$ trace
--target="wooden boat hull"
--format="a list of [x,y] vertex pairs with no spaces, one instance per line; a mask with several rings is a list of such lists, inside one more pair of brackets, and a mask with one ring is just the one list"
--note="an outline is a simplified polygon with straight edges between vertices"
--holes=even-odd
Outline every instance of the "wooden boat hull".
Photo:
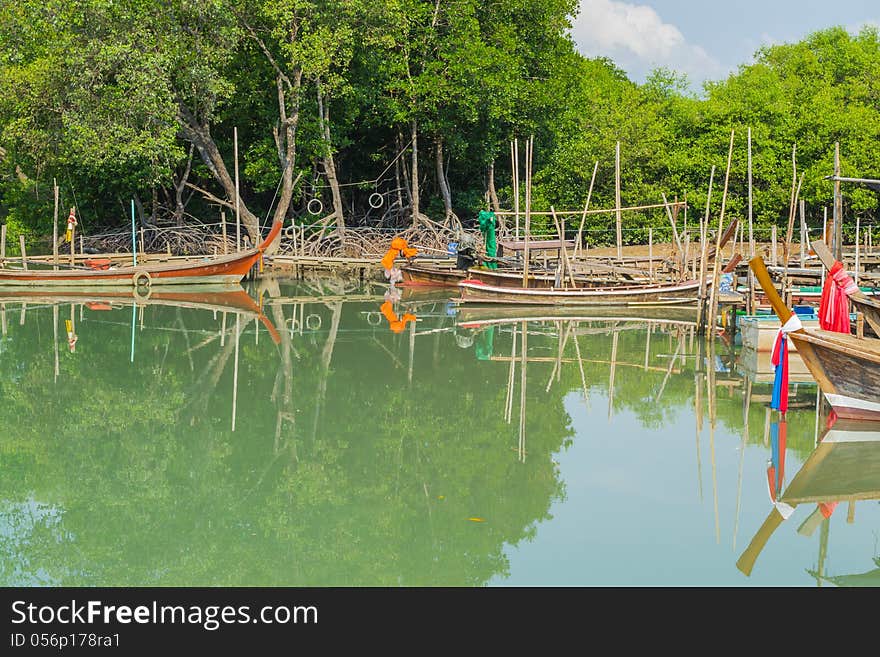
[[221,285],[175,285],[142,291],[136,288],[126,290],[110,288],[91,290],[80,287],[57,288],[47,289],[23,288],[0,291],[0,304],[17,303],[101,305],[102,309],[108,310],[133,303],[138,306],[161,305],[235,313],[256,318],[266,327],[275,343],[279,345],[281,338],[274,325],[263,312],[259,304],[239,285],[232,287]]
[[[403,279],[401,285],[405,287],[422,285],[427,286],[453,287],[465,279],[478,280],[491,285],[506,287],[522,287],[523,272],[509,268],[489,269],[482,267],[471,267],[466,271],[449,266],[433,266],[422,264],[405,265],[400,268]],[[529,288],[550,289],[556,286],[556,276],[552,274],[529,273],[527,279],[527,283]],[[595,276],[576,275],[575,280],[584,286],[597,284]]]
[[804,362],[810,370],[828,401],[839,417],[860,420],[880,420],[880,340],[869,338],[860,338],[850,335],[816,329],[809,331],[797,331],[789,334]]
[[491,303],[547,305],[612,306],[662,306],[696,304],[698,300],[699,281],[690,281],[674,284],[594,287],[596,288],[547,289],[495,286],[472,280],[463,280],[458,286],[461,296],[459,301],[463,303]]
[[99,269],[12,269],[0,268],[0,289],[27,287],[66,287],[77,286],[93,288],[118,287],[151,287],[155,285],[190,285],[203,284],[238,285],[263,254],[266,248],[277,236],[281,228],[279,221],[273,227],[265,241],[255,248],[232,254],[214,257],[207,257],[199,261],[180,263],[168,262]]
[[404,265],[400,269],[403,280],[399,285],[406,287],[426,286],[433,287],[456,287],[459,282],[467,278],[467,272],[453,267],[447,266],[442,267],[438,266],[416,265]]
[[573,306],[562,306],[549,308],[545,305],[530,306],[522,305],[507,306],[496,304],[487,305],[467,304],[456,307],[456,324],[463,327],[473,327],[529,321],[600,321],[613,320],[623,322],[640,322],[646,325],[657,324],[670,324],[685,327],[696,327],[697,315],[697,308],[688,306],[662,307],[644,307],[635,311],[631,308],[611,306],[588,308]]
[[[775,315],[757,316],[758,315],[740,317],[738,320],[743,349],[749,349],[759,352],[772,352],[774,347],[779,327],[779,320]],[[800,317],[801,321],[804,328],[819,328],[818,318],[812,317]],[[796,352],[796,345],[789,341],[790,352]]]

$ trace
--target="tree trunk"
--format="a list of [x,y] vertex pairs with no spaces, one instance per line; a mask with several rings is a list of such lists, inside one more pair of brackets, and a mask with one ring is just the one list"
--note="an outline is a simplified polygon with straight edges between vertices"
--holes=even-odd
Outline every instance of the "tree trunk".
[[[281,131],[276,131],[275,138],[279,156],[279,162],[282,167],[282,184],[278,203],[273,216],[273,223],[279,221],[283,222],[287,215],[292,197],[294,184],[293,173],[295,167],[296,147],[296,134],[300,113],[301,86],[302,72],[301,67],[295,67],[291,80],[279,73],[276,77],[276,83],[278,98]],[[267,250],[267,254],[271,254],[277,251],[280,241],[277,239]],[[284,89],[290,89],[290,99]],[[288,116],[288,101],[290,105],[290,112]]]
[[435,161],[438,187],[444,203],[445,217],[445,221],[448,221],[453,215],[451,195],[444,170],[443,139],[438,136],[436,140]]
[[183,172],[179,178],[175,175],[173,178],[173,184],[175,192],[174,202],[175,206],[173,217],[177,227],[183,227],[183,218],[185,210],[185,204],[183,200],[183,193],[191,171],[194,149],[194,144],[191,143],[189,149],[186,165]]
[[[395,178],[398,214],[398,216],[404,207],[403,196],[402,192],[403,188],[401,180],[401,157],[396,157],[394,164]],[[396,139],[397,150],[398,156],[401,152],[402,148],[402,137],[398,131]]]
[[[179,118],[184,137],[195,145],[203,161],[217,182],[223,189],[226,196],[225,204],[229,207],[235,209],[236,188],[234,181],[230,175],[220,152],[210,133],[210,126],[206,123],[201,123],[187,107],[179,105]],[[251,239],[252,243],[257,244],[261,241],[261,237],[258,217],[251,212],[242,201],[238,201],[241,220]]]
[[417,227],[419,223],[420,212],[419,203],[418,161],[417,128],[417,123],[414,118],[411,122],[412,149],[411,160],[411,198],[412,226]]
[[[487,172],[488,184],[488,192],[489,198],[493,212],[500,212],[500,205],[495,186],[494,173],[494,159],[489,163]],[[500,225],[503,227],[503,218]]]
[[324,154],[323,158],[324,172],[330,186],[333,203],[334,212],[326,217],[327,222],[330,218],[335,217],[337,234],[340,240],[344,240],[344,216],[340,190],[335,168],[330,131],[329,106],[329,97],[325,98],[322,93],[320,80],[316,80],[317,96],[320,129],[322,138],[324,142]]

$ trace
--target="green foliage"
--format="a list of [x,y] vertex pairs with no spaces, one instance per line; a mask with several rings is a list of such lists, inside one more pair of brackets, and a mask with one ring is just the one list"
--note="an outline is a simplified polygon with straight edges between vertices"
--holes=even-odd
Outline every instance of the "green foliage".
[[[788,222],[793,148],[809,225],[815,229],[830,201],[834,144],[839,142],[844,176],[877,177],[880,161],[874,145],[880,136],[880,39],[874,26],[852,35],[840,26],[821,30],[796,43],[767,46],[729,78],[707,83],[703,99],[687,92],[685,76],[668,69],[656,69],[640,86],[607,58],[587,59],[577,52],[568,32],[578,4],[571,0],[437,3],[432,0],[347,0],[343,2],[236,0],[155,3],[142,0],[63,2],[27,0],[0,6],[0,211],[35,233],[46,232],[46,208],[15,189],[20,180],[45,189],[58,179],[66,205],[74,200],[93,225],[120,226],[127,220],[119,208],[135,195],[149,205],[156,189],[157,206],[147,209],[161,218],[172,212],[173,182],[179,181],[190,145],[179,114],[186,110],[209,133],[227,169],[231,169],[234,130],[239,136],[243,196],[259,217],[270,209],[280,177],[279,129],[296,115],[294,172],[311,185],[294,190],[294,209],[324,190],[321,159],[332,149],[349,222],[371,217],[365,201],[373,191],[396,195],[395,161],[408,167],[411,129],[418,129],[422,210],[433,216],[445,212],[433,166],[434,145],[442,142],[455,213],[470,221],[485,204],[488,166],[492,163],[501,204],[512,209],[510,143],[534,135],[533,209],[573,210],[584,207],[595,163],[598,168],[590,203],[593,208],[615,206],[614,145],[621,146],[621,199],[624,207],[687,198],[692,216],[704,214],[711,168],[715,167],[711,213],[719,213],[731,130],[735,139],[726,204],[728,215],[744,218],[748,211],[747,133],[751,130],[753,215],[758,236]],[[877,192],[857,186],[844,188],[844,216],[859,216],[864,226],[877,220]],[[669,227],[665,212],[624,213],[625,241],[644,241],[647,228]],[[217,195],[221,173],[197,151],[190,182]],[[596,213],[586,220],[598,243],[613,236],[613,219]],[[320,128],[316,88],[319,84],[329,118],[329,141]],[[197,196],[187,212],[208,219],[217,211]],[[288,84],[286,106],[279,106],[279,84]]]

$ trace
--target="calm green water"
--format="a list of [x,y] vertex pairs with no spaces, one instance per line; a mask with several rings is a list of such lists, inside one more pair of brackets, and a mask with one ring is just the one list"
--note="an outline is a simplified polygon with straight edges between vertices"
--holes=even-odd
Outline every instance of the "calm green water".
[[[720,340],[709,346],[685,323],[665,324],[628,318],[501,322],[484,327],[464,326],[446,296],[406,296],[383,310],[382,288],[349,290],[283,281],[262,292],[249,288],[278,332],[279,344],[253,315],[174,305],[115,303],[108,309],[76,302],[6,301],[0,345],[0,584],[7,586],[460,586],[834,586],[829,578],[879,572],[880,493],[849,508],[845,502],[811,531],[799,530],[817,504],[802,504],[770,534],[748,577],[736,564],[772,510],[767,471],[778,436],[777,414],[768,410],[770,375],[750,373],[739,349]],[[797,383],[787,421],[783,492],[824,434],[825,410],[812,383]],[[65,319],[77,338],[71,351]],[[527,329],[525,362],[522,356],[522,329]]]

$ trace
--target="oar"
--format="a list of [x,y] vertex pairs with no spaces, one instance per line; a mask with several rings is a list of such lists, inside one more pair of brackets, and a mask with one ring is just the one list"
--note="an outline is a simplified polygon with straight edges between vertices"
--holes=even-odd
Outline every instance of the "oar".
[[780,296],[773,283],[771,277],[761,256],[755,256],[749,261],[749,265],[762,288],[775,313],[782,324],[785,324],[794,313],[788,307]]
[[749,576],[760,553],[775,530],[786,519],[775,506],[774,506],[746,549],[736,563],[736,567],[747,576]]

